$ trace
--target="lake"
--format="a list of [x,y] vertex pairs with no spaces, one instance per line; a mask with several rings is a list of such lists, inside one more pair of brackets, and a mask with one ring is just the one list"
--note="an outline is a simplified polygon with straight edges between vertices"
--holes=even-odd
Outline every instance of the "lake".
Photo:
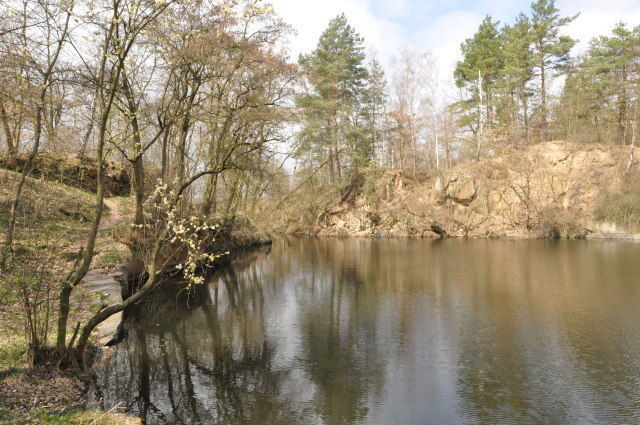
[[128,316],[128,336],[98,370],[89,402],[107,410],[119,405],[144,418],[147,424],[435,424],[640,424],[640,244],[610,241],[551,241],[294,238],[277,239],[272,246],[243,254],[189,293],[174,285],[156,291],[149,301]]

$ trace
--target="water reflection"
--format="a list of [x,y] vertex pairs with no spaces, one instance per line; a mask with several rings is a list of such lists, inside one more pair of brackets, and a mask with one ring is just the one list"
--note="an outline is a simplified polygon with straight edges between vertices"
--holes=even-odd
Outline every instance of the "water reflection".
[[98,372],[94,402],[107,409],[120,402],[152,424],[562,424],[640,423],[640,261],[640,244],[569,241],[445,241],[289,238],[277,242],[270,251],[258,251],[243,257],[198,288],[191,297],[173,287],[160,292],[130,320],[128,338]]

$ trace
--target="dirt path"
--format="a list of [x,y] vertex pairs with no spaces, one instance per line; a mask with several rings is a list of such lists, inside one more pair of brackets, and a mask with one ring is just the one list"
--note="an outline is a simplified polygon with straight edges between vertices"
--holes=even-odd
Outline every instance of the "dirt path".
[[101,231],[112,229],[118,224],[123,221],[123,218],[120,211],[120,207],[119,202],[109,198],[104,198],[104,204],[107,209],[107,213],[104,217],[101,223],[100,228]]

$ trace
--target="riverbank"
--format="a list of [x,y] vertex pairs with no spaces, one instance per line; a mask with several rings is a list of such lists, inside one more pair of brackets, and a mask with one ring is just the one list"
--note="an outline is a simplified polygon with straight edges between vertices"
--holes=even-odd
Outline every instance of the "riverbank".
[[[21,199],[15,245],[15,257],[10,270],[3,273],[0,289],[0,321],[3,325],[0,329],[0,424],[128,424],[139,424],[139,420],[124,415],[121,408],[106,412],[89,411],[85,410],[87,383],[83,377],[72,371],[60,371],[52,358],[31,369],[25,360],[24,324],[27,320],[26,301],[46,302],[52,308],[57,296],[59,276],[65,276],[83,244],[93,210],[94,195],[80,185],[67,185],[57,179],[47,180],[45,172],[40,178],[27,178]],[[121,241],[127,230],[127,217],[130,211],[130,200],[126,197],[112,197],[106,201],[105,215],[98,237],[92,270],[83,283],[76,288],[72,295],[72,305],[79,306],[70,312],[69,323],[82,322],[100,308],[103,302],[109,301],[104,292],[105,287],[94,287],[90,284],[95,278],[116,272],[127,256],[127,247]],[[0,169],[0,232],[4,236],[12,191],[19,176],[16,172]],[[57,316],[41,308],[37,313],[37,326],[53,328]],[[48,344],[55,344],[51,330],[48,334]]]
[[[106,412],[86,411],[87,378],[72,371],[59,371],[54,356],[44,356],[37,367],[30,368],[25,358],[26,348],[24,332],[26,298],[45,294],[47,310],[39,310],[39,325],[48,328],[47,345],[54,345],[55,314],[59,280],[68,274],[84,243],[93,209],[95,195],[82,186],[58,180],[55,173],[37,178],[28,178],[23,191],[15,242],[15,257],[9,273],[3,273],[0,288],[0,351],[0,424],[38,423],[43,424],[139,424],[139,419],[127,417],[120,406],[105,406]],[[120,283],[126,279],[127,269],[132,267],[127,239],[131,228],[133,209],[133,199],[129,197],[113,196],[105,199],[105,212],[100,226],[92,267],[81,284],[74,289],[72,296],[69,324],[85,323],[88,318],[106,306],[121,303],[123,291]],[[228,221],[223,224],[216,240],[210,248],[216,252],[224,252],[266,242],[269,238],[252,227],[249,222]],[[112,354],[114,349],[106,347],[118,335],[123,315],[118,313],[101,323],[93,332],[92,340],[98,349],[96,357],[98,361]],[[0,234],[5,235],[9,206],[18,176],[16,172],[0,169]],[[38,278],[32,281],[24,278],[35,273]]]
[[331,236],[442,237],[526,239],[555,238],[640,239],[640,175],[637,161],[640,151],[626,146],[588,145],[557,141],[542,143],[441,171],[402,172],[391,170],[369,170],[359,183],[343,188],[327,188],[305,193],[287,203],[273,226],[286,233]]

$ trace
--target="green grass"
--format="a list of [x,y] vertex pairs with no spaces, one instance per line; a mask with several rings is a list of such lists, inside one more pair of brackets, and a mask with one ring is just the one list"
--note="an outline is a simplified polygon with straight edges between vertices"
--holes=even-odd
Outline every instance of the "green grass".
[[[78,239],[89,228],[88,223],[64,215],[60,210],[60,207],[67,211],[81,214],[90,219],[95,201],[93,195],[79,189],[40,179],[28,178],[23,189],[19,205],[16,226],[16,244],[30,248],[38,248],[53,242],[58,244]],[[5,170],[0,170],[0,205],[7,207],[0,209],[0,233],[5,234],[9,208],[12,201],[14,190],[20,174]]]
[[24,365],[22,358],[25,348],[24,343],[16,342],[17,341],[4,340],[4,335],[0,334],[4,341],[0,345],[0,371],[23,367]]
[[98,261],[97,262],[99,267],[110,268],[123,264],[124,260],[122,254],[118,251],[110,251],[102,252]]

